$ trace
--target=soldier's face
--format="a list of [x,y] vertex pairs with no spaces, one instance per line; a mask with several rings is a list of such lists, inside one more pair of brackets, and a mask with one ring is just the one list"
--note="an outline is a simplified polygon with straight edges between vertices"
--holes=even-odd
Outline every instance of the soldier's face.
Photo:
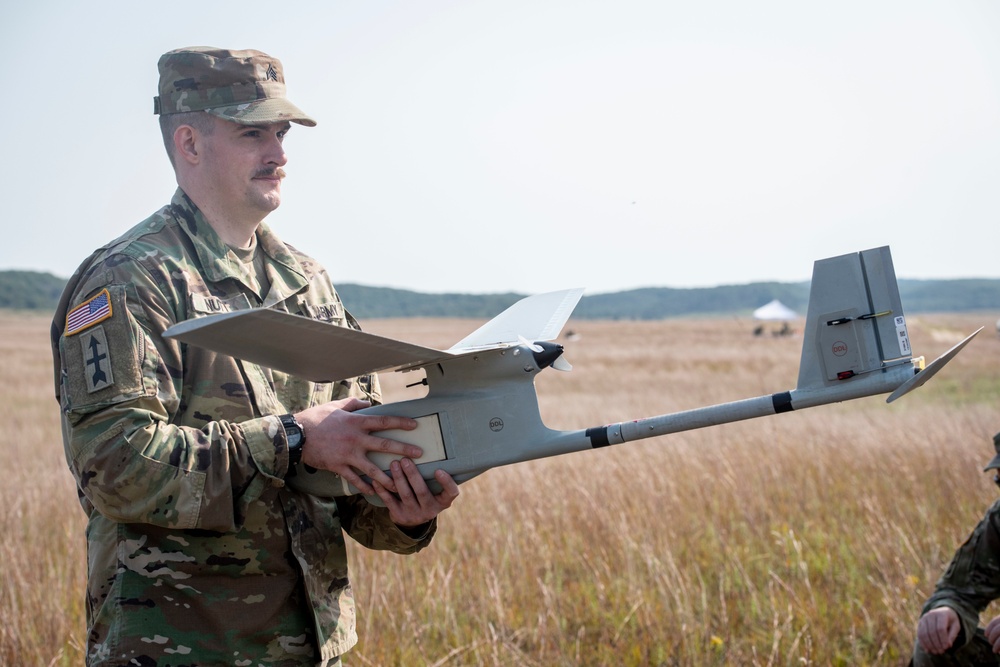
[[285,175],[282,167],[288,162],[283,147],[283,140],[290,127],[289,122],[255,125],[246,125],[215,118],[215,128],[211,135],[204,137],[206,150],[204,176],[211,185],[213,197],[218,204],[227,208],[234,214],[262,214],[261,219],[280,205],[281,197],[281,181]]

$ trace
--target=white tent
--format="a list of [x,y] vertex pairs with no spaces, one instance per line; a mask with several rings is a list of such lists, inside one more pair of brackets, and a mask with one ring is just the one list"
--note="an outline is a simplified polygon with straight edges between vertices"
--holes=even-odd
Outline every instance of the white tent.
[[753,312],[753,317],[756,320],[769,321],[787,321],[796,319],[799,317],[797,313],[786,306],[776,299],[760,307]]

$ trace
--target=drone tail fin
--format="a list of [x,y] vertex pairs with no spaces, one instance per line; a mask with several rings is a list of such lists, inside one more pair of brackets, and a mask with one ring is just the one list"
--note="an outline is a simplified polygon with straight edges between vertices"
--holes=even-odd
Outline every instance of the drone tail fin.
[[889,247],[886,246],[815,261],[797,385],[798,390],[822,389],[842,384],[857,376],[881,372],[893,367],[914,363],[921,367],[922,359],[914,361]]

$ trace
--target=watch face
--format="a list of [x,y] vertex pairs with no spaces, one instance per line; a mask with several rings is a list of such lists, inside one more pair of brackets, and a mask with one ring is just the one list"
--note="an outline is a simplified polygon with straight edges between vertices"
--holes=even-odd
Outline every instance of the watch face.
[[301,445],[303,440],[303,430],[296,420],[290,415],[286,415],[281,418],[281,422],[286,434],[287,442],[289,448],[295,447]]

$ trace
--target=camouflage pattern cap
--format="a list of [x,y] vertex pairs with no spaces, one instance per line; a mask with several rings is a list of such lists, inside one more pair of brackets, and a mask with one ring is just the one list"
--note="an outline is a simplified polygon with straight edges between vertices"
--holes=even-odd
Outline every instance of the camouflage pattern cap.
[[289,121],[308,126],[315,126],[316,122],[290,102],[285,96],[286,88],[280,61],[262,52],[254,50],[229,50],[210,47],[189,47],[171,51],[160,57],[158,64],[159,78],[158,96],[154,97],[154,114],[163,115],[196,111],[205,111],[227,120],[245,124],[271,123]]
[[988,471],[992,469],[1000,469],[1000,432],[996,433],[993,438],[995,451],[997,452],[996,456],[992,459],[984,469],[984,471]]

